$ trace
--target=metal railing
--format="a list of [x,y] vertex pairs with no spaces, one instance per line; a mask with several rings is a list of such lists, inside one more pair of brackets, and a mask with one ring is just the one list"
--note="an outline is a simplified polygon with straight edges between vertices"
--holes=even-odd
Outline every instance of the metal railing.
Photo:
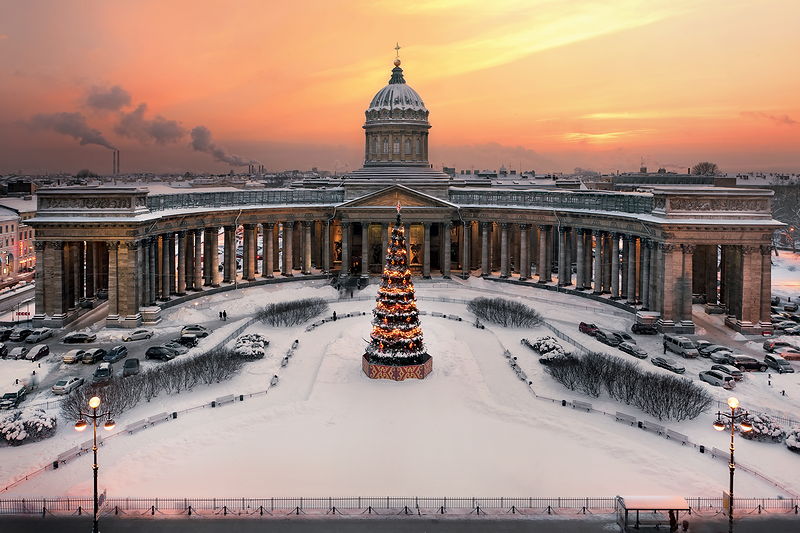
[[583,209],[632,213],[651,213],[653,208],[653,196],[648,193],[639,193],[571,191],[545,191],[539,190],[521,191],[509,190],[505,191],[493,190],[465,190],[451,189],[449,195],[450,202],[462,206],[503,206],[540,207],[548,209]]
[[344,189],[263,189],[261,190],[226,191],[204,192],[200,191],[174,194],[148,195],[146,201],[148,209],[152,212],[170,209],[205,208],[253,205],[309,205],[332,206],[344,202]]

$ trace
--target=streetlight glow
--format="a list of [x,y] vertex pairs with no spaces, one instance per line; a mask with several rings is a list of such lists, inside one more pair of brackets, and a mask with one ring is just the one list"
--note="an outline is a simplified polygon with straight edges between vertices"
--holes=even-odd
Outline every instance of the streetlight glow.
[[752,424],[747,420],[745,420],[740,423],[740,430],[744,432],[747,432],[752,431],[753,427]]
[[108,431],[112,430],[115,426],[116,425],[114,420],[112,419],[108,419],[104,424],[104,429],[108,430]]
[[725,428],[725,424],[720,420],[714,421],[713,428],[718,431],[723,431]]
[[87,422],[85,420],[81,419],[75,423],[75,430],[80,432],[85,430],[88,426]]
[[733,533],[734,495],[734,475],[735,469],[734,448],[734,438],[737,419],[739,422],[739,432],[746,433],[753,430],[753,424],[748,420],[749,414],[746,410],[736,411],[740,406],[739,400],[734,397],[728,398],[727,403],[730,408],[730,414],[721,412],[717,412],[717,418],[712,427],[719,432],[727,428],[722,418],[726,418],[730,420],[730,431],[729,490],[728,494],[729,496],[727,514],[728,512],[729,533]]
[[732,409],[735,409],[739,407],[739,403],[738,399],[734,397],[730,397],[727,401],[728,406]]
[[100,398],[96,396],[94,396],[89,400],[88,404],[92,409],[96,409],[100,406],[101,402]]

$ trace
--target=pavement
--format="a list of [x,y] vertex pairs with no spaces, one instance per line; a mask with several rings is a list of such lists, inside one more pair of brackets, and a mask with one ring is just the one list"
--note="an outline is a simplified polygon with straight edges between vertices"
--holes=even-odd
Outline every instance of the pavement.
[[[481,533],[604,533],[620,531],[612,516],[605,515],[598,517],[572,518],[534,518],[498,519],[490,517],[447,518],[410,517],[399,519],[371,518],[281,518],[247,519],[236,518],[214,519],[205,517],[183,518],[117,518],[101,517],[99,529],[105,533],[125,533],[145,531],[149,533],[176,533],[180,532],[207,533],[229,532],[244,533],[269,531],[275,533]],[[91,529],[91,516],[85,517],[0,517],[0,529],[5,533],[27,533],[35,531],[56,531],[60,533],[85,532]],[[778,517],[755,516],[737,519],[734,530],[738,533],[795,533],[800,530],[800,518],[796,514]],[[711,520],[692,517],[688,532],[693,533],[722,533],[728,531],[728,523],[724,518]]]

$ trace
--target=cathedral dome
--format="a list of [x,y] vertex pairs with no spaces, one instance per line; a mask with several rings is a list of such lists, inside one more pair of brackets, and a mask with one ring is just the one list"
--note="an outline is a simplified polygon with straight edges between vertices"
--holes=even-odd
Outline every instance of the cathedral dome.
[[[403,71],[400,67],[400,60],[395,60],[395,67],[392,71],[392,75],[387,85],[378,91],[372,99],[366,113],[369,118],[378,118],[374,115],[380,115],[381,111],[388,111],[391,116],[395,110],[404,111],[412,111],[419,112],[427,118],[428,111],[422,99],[416,91],[407,84],[403,76]],[[381,118],[387,118],[385,112]]]

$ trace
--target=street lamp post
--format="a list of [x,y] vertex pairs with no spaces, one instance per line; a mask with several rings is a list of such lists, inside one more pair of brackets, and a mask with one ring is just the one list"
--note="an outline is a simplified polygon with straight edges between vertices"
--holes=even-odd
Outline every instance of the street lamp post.
[[97,410],[101,403],[100,397],[94,396],[87,402],[92,411],[88,413],[79,412],[80,419],[75,423],[75,429],[80,432],[86,429],[89,424],[85,419],[90,419],[93,430],[93,496],[94,509],[93,516],[93,533],[99,533],[98,518],[98,513],[99,509],[98,500],[98,469],[99,469],[97,457],[97,423],[98,419],[106,417],[107,419],[103,425],[104,429],[111,430],[115,427],[115,423],[111,416],[111,411],[98,414]]
[[714,429],[718,431],[723,431],[726,426],[723,417],[730,420],[730,452],[729,471],[730,475],[729,494],[729,533],[733,533],[734,490],[734,474],[735,470],[734,451],[734,440],[736,421],[741,419],[739,425],[741,432],[749,432],[754,428],[748,419],[749,413],[743,409],[738,413],[736,412],[740,405],[738,399],[734,397],[730,397],[727,402],[731,411],[730,414],[721,412],[717,412],[717,419],[713,424]]

